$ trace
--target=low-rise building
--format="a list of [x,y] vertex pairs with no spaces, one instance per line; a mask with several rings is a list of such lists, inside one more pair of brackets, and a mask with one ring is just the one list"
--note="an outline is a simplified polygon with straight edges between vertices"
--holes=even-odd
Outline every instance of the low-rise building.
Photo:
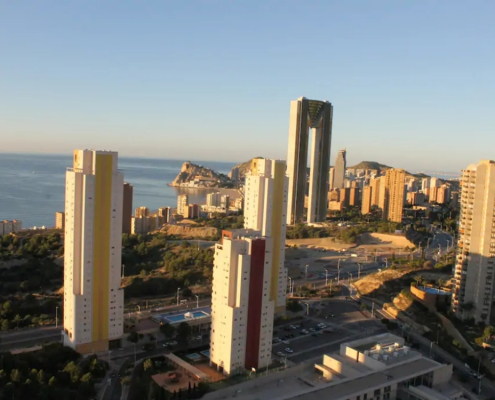
[[347,400],[365,400],[426,399],[451,400],[464,398],[462,391],[451,385],[453,366],[439,363],[404,345],[404,339],[389,333],[364,338],[341,344],[339,353],[323,355],[321,362],[312,365],[301,364],[261,378],[206,395],[204,400],[216,400],[231,397],[226,394],[237,393],[240,400],[252,400],[266,398],[275,398],[279,400],[312,400],[316,399]]

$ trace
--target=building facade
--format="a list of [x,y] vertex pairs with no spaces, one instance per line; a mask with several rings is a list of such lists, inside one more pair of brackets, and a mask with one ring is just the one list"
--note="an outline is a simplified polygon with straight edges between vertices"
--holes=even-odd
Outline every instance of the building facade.
[[123,188],[123,207],[122,228],[122,232],[127,234],[131,233],[131,222],[133,206],[133,186],[128,183],[124,183]]
[[65,212],[56,212],[55,215],[55,229],[59,229],[64,230],[65,228]]
[[371,211],[371,204],[373,193],[373,188],[370,186],[365,186],[363,189],[362,194],[362,198],[361,213],[364,215],[369,214]]
[[270,299],[271,281],[271,238],[262,237],[260,232],[249,230],[222,231],[222,242],[215,245],[213,276],[210,348],[210,363],[215,365],[217,369],[228,375],[240,373],[246,370],[265,368],[271,364],[271,355],[275,301]]
[[399,169],[390,169],[386,171],[384,197],[383,218],[389,221],[401,223],[402,219],[404,202],[405,186],[405,170]]
[[[293,224],[303,222],[304,218],[304,207],[307,181],[308,151],[311,155],[310,162],[309,191],[307,213],[306,218],[307,222],[316,222],[325,221],[327,212],[327,194],[329,186],[330,151],[332,127],[333,109],[331,103],[324,101],[310,100],[303,97],[291,102],[290,112],[289,139],[287,163],[287,173],[289,178],[287,224]],[[312,130],[310,142],[309,135],[310,128]],[[312,149],[307,149],[311,141]]]
[[284,265],[285,255],[287,200],[288,179],[286,175],[286,166],[285,161],[264,159],[252,159],[251,173],[245,177],[245,195],[244,228],[262,232],[262,236],[272,238],[273,249],[271,251],[272,257],[271,264],[272,272],[270,294],[270,299],[276,302],[276,313],[284,313],[286,304],[287,270]]
[[188,196],[185,194],[181,194],[183,195],[179,195],[177,199],[177,215],[179,215],[184,216],[188,210]]
[[158,209],[158,217],[164,218],[163,219],[163,223],[171,223],[172,221],[172,211],[171,207],[162,207]]
[[148,217],[150,214],[150,212],[148,208],[144,206],[142,206],[135,209],[135,217]]
[[370,183],[369,185],[372,189],[372,193],[371,206],[378,206],[380,209],[380,194],[382,189],[381,185],[382,179],[383,181],[382,177],[377,177],[379,178],[370,179]]
[[338,188],[336,189],[344,188],[345,175],[346,169],[346,149],[339,151],[335,162],[335,168],[333,184],[333,188]]
[[330,167],[329,174],[329,191],[333,190],[334,188],[334,181],[335,171],[335,167]]
[[464,319],[474,317],[477,322],[489,323],[494,293],[495,227],[495,161],[483,160],[477,164],[469,165],[466,170],[462,170],[461,183],[461,201],[456,260],[453,282],[454,286],[452,302],[452,310],[460,318]]
[[107,351],[113,343],[117,344],[123,333],[123,290],[121,286],[121,263],[123,188],[123,175],[118,170],[118,154],[114,152],[83,150],[75,150],[73,160],[73,167],[66,172],[66,184],[65,207],[66,218],[64,252],[64,344],[83,354]]

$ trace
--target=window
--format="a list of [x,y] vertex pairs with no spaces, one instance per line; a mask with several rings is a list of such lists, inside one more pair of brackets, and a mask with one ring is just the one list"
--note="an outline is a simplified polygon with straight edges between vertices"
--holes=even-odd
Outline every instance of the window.
[[380,389],[376,389],[374,392],[374,397],[379,396],[380,396],[381,389],[380,391]]

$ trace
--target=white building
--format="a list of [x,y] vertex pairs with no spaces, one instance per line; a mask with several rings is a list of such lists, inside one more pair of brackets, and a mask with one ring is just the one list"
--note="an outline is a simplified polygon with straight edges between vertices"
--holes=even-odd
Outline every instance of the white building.
[[495,161],[482,160],[479,164],[469,165],[466,170],[462,171],[461,184],[461,202],[459,224],[459,233],[455,269],[453,282],[454,286],[452,302],[452,309],[459,318],[475,318],[476,322],[489,323],[494,293],[494,275],[495,241],[494,227],[495,213]]
[[261,233],[251,230],[223,231],[222,243],[215,244],[214,267],[213,272],[210,350],[210,362],[227,375],[239,373],[246,370],[263,368],[271,364],[271,355],[275,301],[271,300],[269,295],[271,278],[271,238],[261,237]]
[[73,164],[66,174],[65,214],[66,212],[64,267],[64,344],[73,348],[80,353],[91,353],[109,350],[109,342],[119,339],[123,333],[123,291],[121,287],[121,244],[122,240],[123,174],[118,171],[118,156],[116,152],[81,150],[75,150]]
[[208,193],[206,197],[206,205],[209,207],[219,207],[220,205],[220,197],[221,197],[219,192],[216,192],[212,193]]
[[179,195],[177,199],[177,214],[183,216],[188,213],[188,209],[187,211],[188,205],[188,196],[185,194],[181,194],[183,195]]
[[287,270],[284,265],[287,212],[287,203],[288,181],[285,161],[265,159],[252,159],[251,174],[246,175],[245,179],[244,218],[244,228],[260,231],[263,237],[271,237],[273,245],[272,256],[272,286],[270,290],[270,299],[276,301],[276,313],[285,312],[287,279]]
[[404,339],[388,333],[380,335],[362,338],[352,342],[342,343],[338,353],[324,354],[319,364],[303,363],[263,377],[221,390],[206,394],[204,400],[219,400],[231,397],[232,393],[236,393],[235,397],[244,400],[271,399],[284,400],[312,400],[316,399],[333,400],[453,400],[466,399],[462,388],[451,384],[453,366],[443,364],[428,358],[404,345]]

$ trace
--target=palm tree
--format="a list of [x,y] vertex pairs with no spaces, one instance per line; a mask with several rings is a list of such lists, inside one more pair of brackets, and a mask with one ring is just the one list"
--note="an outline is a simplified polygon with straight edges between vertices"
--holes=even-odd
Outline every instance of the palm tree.
[[414,277],[414,280],[416,281],[418,288],[424,280],[424,278],[420,275],[418,275]]
[[445,283],[445,281],[443,279],[439,278],[438,280],[437,278],[438,292],[438,294]]

